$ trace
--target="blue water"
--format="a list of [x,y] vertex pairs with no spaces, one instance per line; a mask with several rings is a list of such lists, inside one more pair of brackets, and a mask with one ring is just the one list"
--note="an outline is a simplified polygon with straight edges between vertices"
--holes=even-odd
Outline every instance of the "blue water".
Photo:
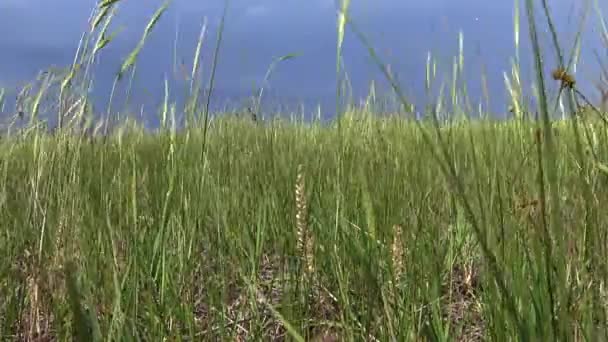
[[[287,109],[299,109],[301,104],[311,111],[321,103],[324,117],[333,115],[335,104],[336,5],[333,0],[232,0],[229,7],[216,77],[216,90],[212,102],[213,108],[238,107],[260,86],[266,71],[273,58],[296,52],[298,57],[278,66],[266,90],[265,108],[280,104]],[[464,33],[465,67],[470,97],[477,102],[482,96],[481,75],[485,72],[490,92],[490,108],[498,114],[506,108],[503,72],[510,69],[510,58],[514,57],[513,26],[513,1],[449,0],[406,1],[400,0],[352,0],[351,15],[356,24],[371,40],[378,53],[397,75],[405,91],[419,104],[424,102],[425,62],[429,51],[440,61],[439,76],[448,78],[451,73],[452,58],[458,54],[458,32]],[[11,89],[21,86],[36,76],[40,70],[50,66],[68,66],[72,61],[80,36],[87,26],[88,18],[96,2],[91,0],[1,0],[0,5],[0,86]],[[201,26],[207,17],[208,30],[203,49],[203,64],[207,81],[220,18],[225,2],[220,0],[175,0],[154,30],[139,59],[131,102],[135,105],[146,104],[145,118],[151,120],[156,114],[154,107],[162,98],[165,77],[169,77],[173,97],[179,99],[187,82],[183,81],[185,70],[191,68],[193,54]],[[160,0],[137,1],[123,0],[118,8],[115,27],[122,30],[117,37],[102,53],[100,62],[96,67],[96,82],[91,92],[100,109],[107,102],[113,78],[122,61],[138,41],[149,18],[161,4]],[[343,50],[345,66],[356,101],[367,94],[371,80],[375,80],[381,89],[387,90],[387,84],[365,48],[351,32],[347,31]],[[597,14],[591,11],[584,37],[582,58],[578,66],[577,77],[594,99],[593,84],[599,77],[594,49],[608,62],[606,47],[601,44]],[[571,49],[584,1],[562,0],[550,2],[564,48]],[[532,60],[527,52],[529,48],[524,2],[521,6],[521,23],[522,66],[526,83],[532,81]],[[538,8],[541,37],[548,61],[553,60],[548,31]],[[177,37],[177,63],[184,65],[174,70],[174,45]],[[608,15],[608,6],[600,0],[604,13]]]

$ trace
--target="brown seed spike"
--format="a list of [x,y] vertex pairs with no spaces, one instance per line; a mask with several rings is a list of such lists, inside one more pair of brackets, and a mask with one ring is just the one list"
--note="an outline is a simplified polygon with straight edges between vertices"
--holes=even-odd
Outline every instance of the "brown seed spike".
[[576,82],[573,76],[567,73],[565,69],[563,67],[559,67],[552,72],[553,80],[557,80],[562,82],[562,86],[566,88],[573,88]]

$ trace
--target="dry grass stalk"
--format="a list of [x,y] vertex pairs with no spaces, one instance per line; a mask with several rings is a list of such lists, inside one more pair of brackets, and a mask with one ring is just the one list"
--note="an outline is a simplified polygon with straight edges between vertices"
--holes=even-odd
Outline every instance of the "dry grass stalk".
[[39,261],[34,253],[26,250],[20,264],[20,271],[26,282],[26,294],[28,302],[28,308],[24,312],[19,323],[19,340],[30,341],[55,341],[56,337],[53,328],[54,317],[50,308],[50,304],[53,299],[64,297],[61,272],[66,259],[71,255],[78,260],[80,256],[76,248],[66,240],[66,236],[70,218],[61,214],[54,232],[54,246],[51,258],[46,261]]
[[[311,230],[308,224],[308,202],[306,197],[304,172],[302,164],[298,165],[295,189],[296,215],[297,243],[297,251],[304,261],[303,277],[310,281],[312,286],[309,297],[312,302],[312,309],[316,316],[325,320],[330,320],[336,317],[338,311],[337,302],[333,296],[326,291],[323,291],[321,286],[315,276],[315,263],[314,256],[315,240]],[[338,336],[335,331],[325,331],[311,326],[310,329],[315,341],[332,341],[337,340]]]
[[456,341],[482,341],[484,338],[484,332],[486,327],[479,296],[482,291],[479,276],[479,267],[470,261],[463,264],[456,264],[451,271],[450,278],[450,283],[447,290],[446,317],[451,323],[451,325],[457,327],[462,326],[461,330],[457,332]]
[[28,306],[20,318],[20,322],[14,322],[18,324],[18,331],[17,336],[18,340],[27,341],[50,341],[55,340],[52,331],[52,315],[47,307],[46,298],[47,293],[42,286],[41,271],[40,267],[37,267],[34,254],[26,250],[21,265],[21,275],[24,279],[26,283],[26,294]]

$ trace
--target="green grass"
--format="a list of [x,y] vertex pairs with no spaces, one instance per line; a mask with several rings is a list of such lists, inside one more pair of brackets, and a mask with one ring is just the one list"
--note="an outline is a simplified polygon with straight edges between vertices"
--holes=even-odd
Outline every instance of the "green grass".
[[[100,53],[115,35],[107,32],[119,1],[105,0],[92,17],[91,31],[84,34],[74,64],[64,73],[46,73],[20,92],[18,107],[29,115],[30,125],[0,141],[0,337],[4,340],[174,340],[272,340],[276,339],[328,341],[479,340],[608,340],[608,212],[602,209],[608,198],[608,128],[596,108],[578,109],[586,98],[575,88],[559,89],[576,115],[571,120],[551,121],[556,105],[544,85],[542,50],[533,43],[540,120],[530,120],[524,87],[519,76],[519,51],[506,81],[515,118],[507,121],[469,120],[462,49],[454,63],[449,92],[451,114],[465,119],[440,123],[448,105],[442,97],[428,107],[427,120],[413,121],[403,116],[380,118],[370,109],[339,108],[338,122],[327,125],[290,120],[256,121],[228,115],[210,117],[208,97],[198,97],[202,83],[199,60],[206,25],[201,30],[188,87],[191,95],[184,109],[189,123],[183,131],[175,128],[176,105],[170,101],[167,81],[159,129],[152,133],[127,120],[106,136],[75,134],[84,127],[90,134],[107,129],[101,124],[92,128],[90,100],[81,92],[93,83],[92,72]],[[340,81],[343,36],[350,27],[389,81],[405,110],[411,106],[374,49],[348,15],[348,1],[342,1],[338,20],[336,73]],[[138,44],[119,69],[116,85],[128,71],[134,79],[138,54],[169,2],[155,12]],[[40,126],[40,112],[55,112],[62,127],[51,135]],[[427,92],[437,83],[435,62],[429,53],[426,84]],[[221,29],[217,38],[209,86],[212,90],[221,48]],[[555,52],[562,68],[569,72],[561,49],[554,35]],[[265,82],[278,63],[295,56],[288,54],[270,64]],[[519,10],[516,6],[515,42],[519,50]],[[535,20],[529,20],[531,42],[537,41]],[[554,32],[549,8],[541,2],[550,29]],[[535,18],[533,2],[527,1],[526,15]]]
[[[535,204],[524,204],[539,197],[533,127],[512,123],[479,122],[450,128],[445,137],[456,172],[487,239],[485,243],[496,258],[510,296],[515,299],[522,328],[511,323],[502,294],[494,280],[457,197],[412,123],[399,119],[346,121],[340,136],[335,128],[279,122],[266,126],[229,118],[217,121],[210,127],[205,158],[201,160],[202,130],[192,130],[178,135],[135,132],[101,142],[88,142],[70,135],[35,135],[2,143],[1,244],[2,337],[6,338],[41,323],[42,331],[67,340],[74,330],[63,270],[72,261],[87,310],[93,310],[103,339],[225,339],[241,333],[253,339],[277,335],[276,326],[283,326],[251,288],[261,292],[293,328],[304,336],[329,329],[346,339],[431,337],[459,336],[459,321],[468,334],[478,331],[495,340],[514,339],[523,327],[533,341],[549,335],[548,286],[542,280],[545,271],[542,226]],[[600,208],[608,198],[608,175],[592,167],[583,175],[576,164],[574,140],[567,127],[558,127],[556,162],[561,213],[547,212],[561,221],[568,246],[550,265],[568,272],[566,282],[553,285],[565,291],[566,333],[607,333],[600,314],[592,310],[596,296],[602,298],[601,309],[606,310],[605,275],[607,215]],[[298,247],[295,187],[300,163],[305,183],[303,194],[308,214],[304,226],[314,238],[312,272],[304,273],[302,254]],[[392,244],[396,224],[402,225],[402,274],[394,278]],[[589,269],[585,248],[588,238],[597,246],[591,253],[600,262]],[[586,203],[580,186],[583,181],[590,186],[595,202]],[[606,155],[606,144],[598,144],[595,152]],[[605,141],[608,130],[598,130],[598,140]],[[589,210],[597,210],[590,223]]]

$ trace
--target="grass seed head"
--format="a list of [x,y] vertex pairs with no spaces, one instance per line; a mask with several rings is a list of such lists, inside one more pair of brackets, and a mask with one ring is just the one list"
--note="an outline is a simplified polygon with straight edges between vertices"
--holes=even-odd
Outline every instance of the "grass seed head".
[[404,269],[403,254],[404,254],[403,247],[403,243],[402,239],[403,229],[401,225],[397,224],[393,226],[393,240],[391,248],[391,252],[392,262],[394,273],[394,280],[397,284],[403,274]]
[[576,82],[573,76],[567,73],[565,69],[563,67],[559,67],[552,72],[553,79],[562,82],[562,86],[565,88],[573,88]]
[[313,256],[314,246],[314,238],[311,233],[308,224],[308,208],[305,191],[305,181],[304,177],[303,166],[300,164],[298,168],[295,189],[296,211],[297,244],[298,253],[305,259],[306,267],[306,272],[310,274],[314,272],[314,260]]

